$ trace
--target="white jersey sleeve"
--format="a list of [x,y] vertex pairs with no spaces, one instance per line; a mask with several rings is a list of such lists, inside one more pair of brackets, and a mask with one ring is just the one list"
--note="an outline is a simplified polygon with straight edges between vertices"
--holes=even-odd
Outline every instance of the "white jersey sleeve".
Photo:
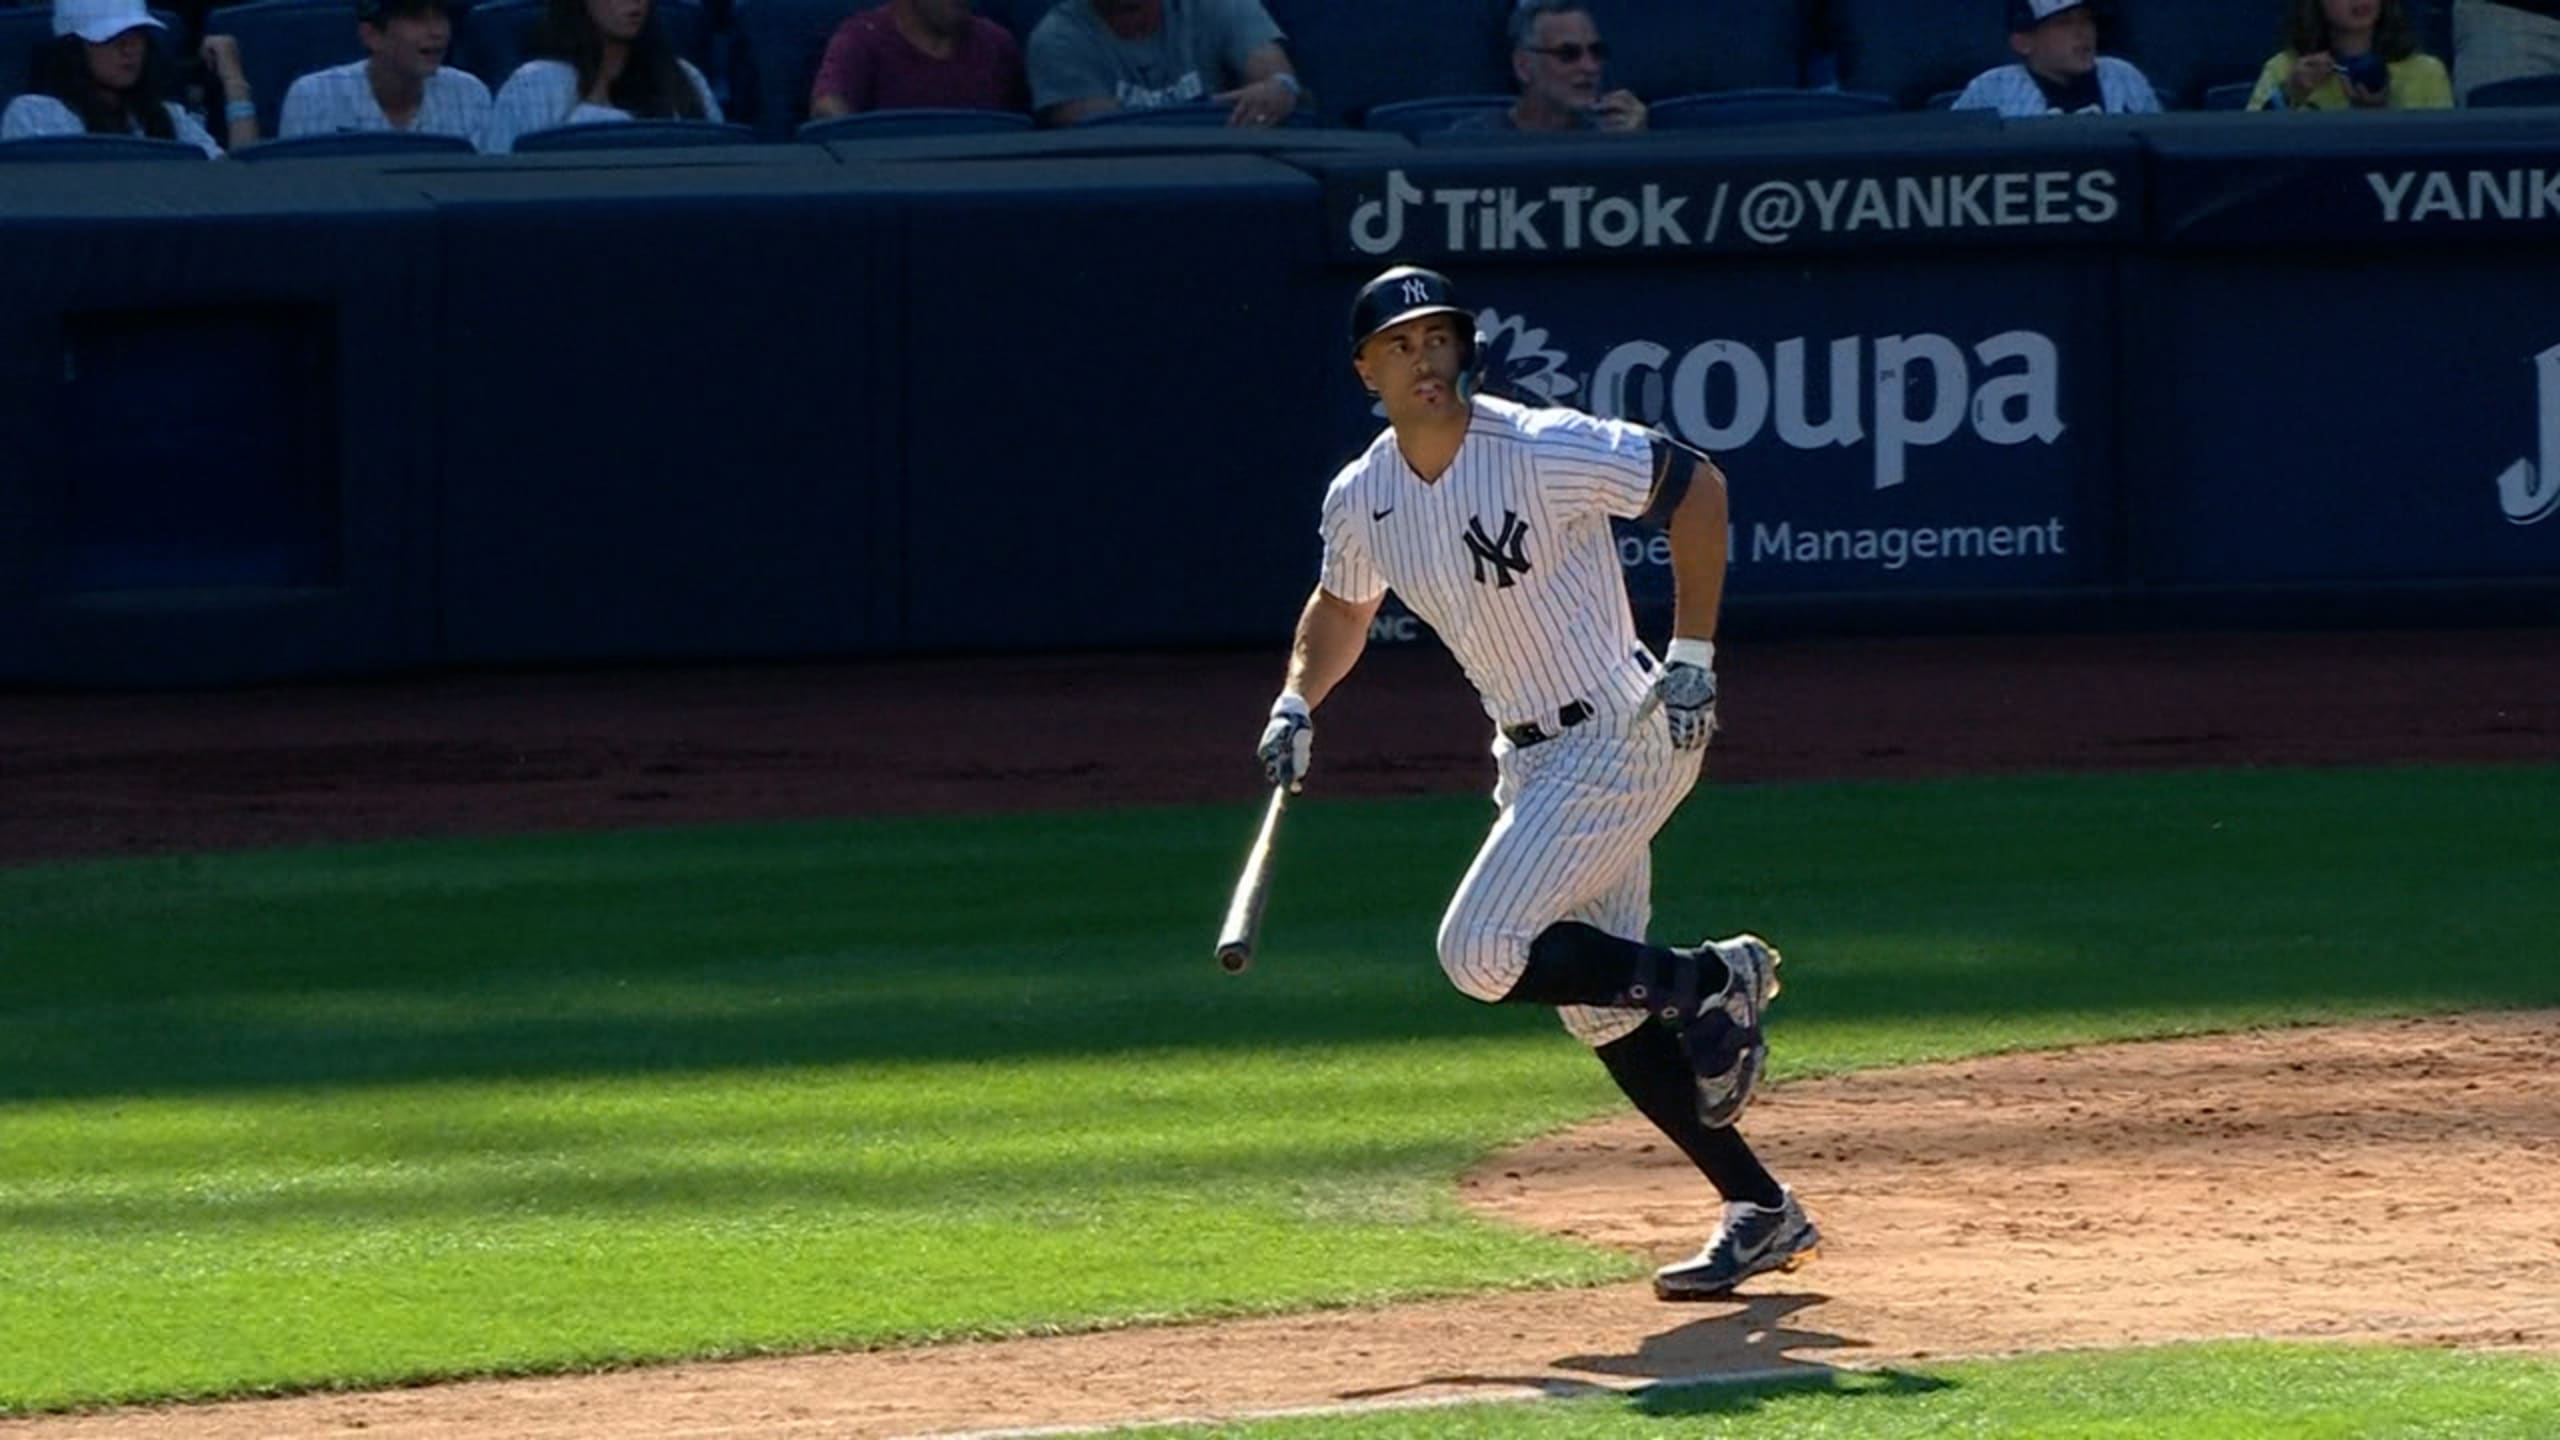
[[1651,432],[1645,427],[1621,420],[1603,419],[1567,408],[1538,412],[1531,424],[1541,482],[1562,513],[1575,520],[1596,514],[1631,519],[1642,513],[1651,499],[1655,477]]
[[1346,478],[1335,483],[1326,496],[1321,515],[1323,550],[1319,581],[1322,590],[1350,604],[1364,605],[1379,599],[1386,587],[1363,531],[1355,519],[1356,508],[1351,497],[1353,487]]

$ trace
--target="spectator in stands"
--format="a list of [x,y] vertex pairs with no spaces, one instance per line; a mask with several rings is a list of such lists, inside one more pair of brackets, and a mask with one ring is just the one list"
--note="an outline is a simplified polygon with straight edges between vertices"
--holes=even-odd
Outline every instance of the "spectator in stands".
[[[54,0],[51,24],[53,38],[35,54],[31,87],[0,112],[0,139],[82,134],[136,135],[191,144],[218,159],[224,150],[200,121],[169,97],[170,84],[149,33],[167,28],[150,14],[145,0]],[[256,114],[234,36],[208,36],[199,53],[222,85],[228,138],[235,148],[259,139]]]
[[1285,120],[1301,102],[1300,85],[1282,45],[1282,33],[1258,0],[1058,0],[1029,37],[1028,67],[1034,108],[1042,124],[1069,124],[1116,110],[1157,108],[1205,101],[1230,107],[1230,124],[1267,127]]
[[2007,117],[2024,118],[2058,114],[2108,113],[2157,114],[2162,108],[2147,78],[2128,61],[2098,54],[2097,22],[2088,0],[2009,0],[2010,45],[2021,63],[1997,67],[1975,78],[1952,104],[1954,109],[1992,109]]
[[453,32],[446,0],[355,0],[358,36],[369,58],[307,74],[294,81],[284,99],[279,134],[283,137],[350,132],[408,131],[460,137],[477,143],[485,133],[492,108],[490,92],[478,77],[444,65]]
[[1513,106],[1470,117],[1451,128],[1461,130],[1513,130],[1525,132],[1641,131],[1646,128],[1647,106],[1627,89],[1602,92],[1600,85],[1607,50],[1584,0],[1521,0],[1513,9],[1509,24],[1513,70],[1521,92]]
[[559,126],[647,119],[722,120],[720,109],[700,71],[678,55],[650,0],[549,0],[535,52],[546,57],[525,62],[507,79],[496,96],[482,150],[507,153],[520,135]]
[[2473,91],[2489,83],[2560,73],[2560,0],[2453,0],[2453,71],[2459,82],[2461,103],[2468,105]]
[[1021,51],[1011,34],[995,22],[972,13],[972,0],[891,0],[850,16],[833,32],[811,92],[810,117],[825,118],[879,109],[952,108],[1028,111],[1029,99]]
[[2267,61],[2249,103],[2250,110],[2443,109],[2454,105],[2450,78],[2442,62],[2419,51],[2404,0],[2292,0],[2287,22],[2287,47]]

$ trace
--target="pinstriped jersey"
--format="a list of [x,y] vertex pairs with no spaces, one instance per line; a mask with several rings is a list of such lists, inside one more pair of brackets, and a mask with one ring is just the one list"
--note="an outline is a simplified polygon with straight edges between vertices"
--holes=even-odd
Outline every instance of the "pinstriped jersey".
[[1609,518],[1641,514],[1653,485],[1652,445],[1645,428],[1564,408],[1531,408],[1490,396],[1473,400],[1471,424],[1451,466],[1428,484],[1407,464],[1390,427],[1335,477],[1324,500],[1321,587],[1341,600],[1366,605],[1390,588],[1443,638],[1497,725],[1552,721],[1558,710],[1577,701],[1633,701],[1642,695],[1646,679],[1628,663],[1638,646]]

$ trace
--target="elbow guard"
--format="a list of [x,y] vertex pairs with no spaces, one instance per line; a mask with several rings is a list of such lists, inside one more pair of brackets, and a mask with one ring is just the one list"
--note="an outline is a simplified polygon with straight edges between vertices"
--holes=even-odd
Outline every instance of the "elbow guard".
[[1638,522],[1658,528],[1667,526],[1703,467],[1713,463],[1708,453],[1678,438],[1660,427],[1654,427],[1647,432],[1650,437],[1654,478],[1652,491],[1645,508],[1637,517]]

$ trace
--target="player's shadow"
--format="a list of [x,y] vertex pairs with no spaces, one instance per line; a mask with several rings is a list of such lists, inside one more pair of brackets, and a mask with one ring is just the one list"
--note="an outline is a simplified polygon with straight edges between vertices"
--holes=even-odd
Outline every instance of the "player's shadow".
[[[1838,1388],[1850,1384],[1850,1374],[1817,1360],[1797,1358],[1803,1351],[1830,1352],[1863,1348],[1864,1341],[1790,1324],[1790,1317],[1825,1297],[1811,1293],[1758,1294],[1725,1304],[1699,1306],[1699,1317],[1643,1338],[1631,1352],[1562,1355],[1554,1360],[1552,1372],[1533,1374],[1462,1373],[1424,1376],[1392,1386],[1341,1392],[1337,1398],[1356,1401],[1433,1386],[1476,1386],[1524,1389],[1559,1397],[1632,1393],[1633,1404],[1647,1413],[1686,1414],[1748,1408],[1751,1395],[1772,1387],[1820,1386]],[[1879,1376],[1856,1375],[1853,1388],[1904,1393],[1940,1388],[1941,1381],[1889,1373]],[[1579,1378],[1592,1374],[1650,1383],[1638,1386]],[[1749,1382],[1743,1387],[1719,1383],[1728,1380]]]

